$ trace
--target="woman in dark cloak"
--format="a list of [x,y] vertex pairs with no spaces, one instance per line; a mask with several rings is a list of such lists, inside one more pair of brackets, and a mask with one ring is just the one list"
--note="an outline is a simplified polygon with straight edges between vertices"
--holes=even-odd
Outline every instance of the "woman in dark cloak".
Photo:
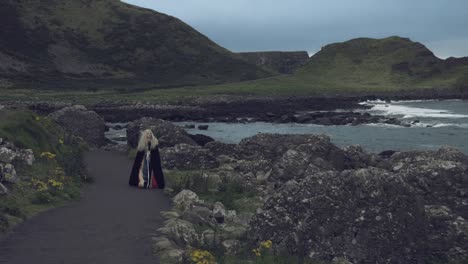
[[129,180],[129,184],[133,186],[137,186],[141,188],[156,188],[163,189],[165,186],[164,175],[161,167],[161,163],[158,145],[158,141],[150,129],[146,129],[141,134],[137,148],[137,152]]

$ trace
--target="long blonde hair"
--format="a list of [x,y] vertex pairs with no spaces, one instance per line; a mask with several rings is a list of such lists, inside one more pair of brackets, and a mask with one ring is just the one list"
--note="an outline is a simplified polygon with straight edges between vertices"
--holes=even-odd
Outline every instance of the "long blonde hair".
[[140,136],[137,148],[138,151],[145,151],[143,150],[147,149],[147,144],[148,142],[146,138],[146,134],[149,133],[150,133],[152,137],[151,144],[151,150],[155,149],[159,143],[158,139],[156,138],[151,129],[147,129],[143,131],[140,131]]

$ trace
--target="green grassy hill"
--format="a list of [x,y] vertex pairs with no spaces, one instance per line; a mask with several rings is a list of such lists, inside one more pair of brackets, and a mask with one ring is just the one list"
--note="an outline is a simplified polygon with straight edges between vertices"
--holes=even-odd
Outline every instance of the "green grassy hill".
[[209,93],[273,95],[345,95],[411,92],[417,91],[424,94],[424,89],[443,91],[452,91],[468,93],[468,58],[449,58],[445,60],[439,59],[421,43],[413,42],[406,38],[391,37],[382,39],[359,38],[344,42],[327,45],[309,59],[305,65],[297,70],[293,76],[278,76],[258,80],[212,86],[199,89],[199,92]]
[[409,39],[397,37],[391,37],[382,39],[358,38],[346,42],[327,45],[314,55],[305,66],[298,71],[296,78],[318,85],[344,88],[369,90],[392,89],[439,88],[452,88],[464,75],[468,74],[468,61],[464,59],[454,59],[442,60],[438,58],[428,49],[420,43],[410,41]]
[[0,8],[0,82],[0,86],[9,86],[13,83],[20,87],[35,88],[47,88],[112,87],[121,86],[130,88],[150,86],[159,87],[220,83],[248,80],[271,76],[272,72],[242,60],[239,56],[221,47],[178,19],[161,13],[127,4],[117,0],[50,0],[46,1],[24,0],[4,0]]

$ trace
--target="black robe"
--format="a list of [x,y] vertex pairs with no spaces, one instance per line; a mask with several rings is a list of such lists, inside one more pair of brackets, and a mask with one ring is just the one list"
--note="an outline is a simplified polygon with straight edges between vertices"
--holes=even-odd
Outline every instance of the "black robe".
[[[165,184],[164,177],[161,165],[161,161],[158,147],[151,150],[150,159],[150,171],[153,172],[158,185],[158,188],[163,189],[165,188]],[[139,180],[139,172],[142,161],[145,156],[146,150],[144,151],[138,151],[136,155],[135,159],[130,176],[129,185],[138,186]]]

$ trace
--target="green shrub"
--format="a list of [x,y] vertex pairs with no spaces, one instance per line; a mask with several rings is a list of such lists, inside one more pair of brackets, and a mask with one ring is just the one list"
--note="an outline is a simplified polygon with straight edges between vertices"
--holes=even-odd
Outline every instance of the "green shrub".
[[[9,187],[10,191],[7,196],[0,199],[0,214],[3,218],[0,222],[0,232],[4,232],[16,223],[50,207],[61,205],[65,201],[78,198],[80,194],[80,187],[84,180],[89,181],[84,164],[83,155],[87,147],[83,140],[68,133],[53,121],[45,117],[39,116],[29,111],[21,111],[1,110],[0,115],[0,137],[12,142],[18,147],[33,149],[35,160],[32,166],[18,162],[14,163],[17,173],[21,175],[22,181]],[[17,219],[11,221],[7,219]]]

